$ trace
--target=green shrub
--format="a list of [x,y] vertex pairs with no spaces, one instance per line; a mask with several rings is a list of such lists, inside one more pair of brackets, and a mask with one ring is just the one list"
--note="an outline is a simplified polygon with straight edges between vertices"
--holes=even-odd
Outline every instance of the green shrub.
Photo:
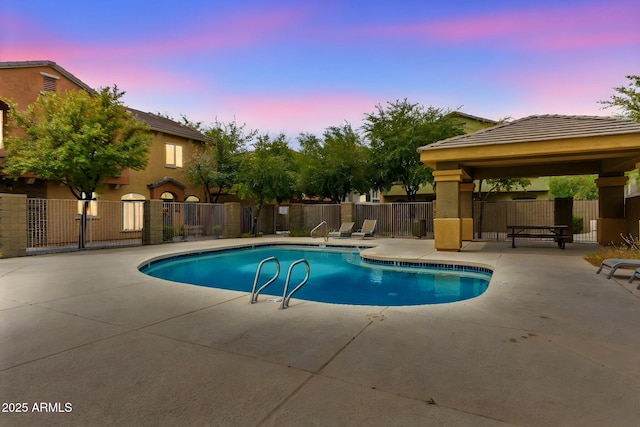
[[239,237],[245,238],[262,237],[264,233],[260,232],[256,235],[258,236],[255,235],[251,232],[246,232],[248,233],[244,233]]
[[310,230],[303,229],[300,229],[296,230],[292,230],[289,232],[289,236],[292,237],[310,237]]
[[575,234],[579,234],[583,233],[584,228],[583,225],[583,217],[579,215],[574,215],[572,219],[573,233]]
[[164,241],[168,241],[173,239],[173,227],[169,226],[164,226],[163,229],[163,239]]
[[183,232],[183,226],[164,226],[163,229],[163,240],[166,241],[171,241],[176,236],[181,236]]

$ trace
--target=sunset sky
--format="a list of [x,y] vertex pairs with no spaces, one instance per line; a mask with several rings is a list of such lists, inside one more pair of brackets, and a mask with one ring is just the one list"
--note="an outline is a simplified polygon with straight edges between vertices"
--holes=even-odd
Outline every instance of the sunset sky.
[[0,2],[0,61],[52,60],[92,87],[116,85],[127,93],[124,102],[132,108],[210,123],[216,120],[245,122],[248,128],[273,133],[284,132],[293,139],[301,132],[320,133],[327,127],[349,122],[360,128],[365,113],[375,112],[375,105],[401,99],[493,119],[509,116],[515,119],[534,114],[609,115],[615,111],[603,110],[598,101],[610,98],[614,86],[626,85],[625,75],[640,74],[640,0],[432,1],[324,0],[320,1],[102,0],[5,0]]

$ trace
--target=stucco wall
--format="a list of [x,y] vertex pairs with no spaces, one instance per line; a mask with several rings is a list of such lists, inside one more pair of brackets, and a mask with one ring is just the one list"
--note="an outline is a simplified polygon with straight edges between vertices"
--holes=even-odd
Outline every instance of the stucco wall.
[[62,94],[69,90],[79,90],[79,86],[51,67],[30,67],[26,68],[14,68],[0,69],[0,97],[8,98],[17,104],[19,109],[24,110],[32,103],[36,100],[40,93],[44,88],[44,78],[41,72],[59,77],[56,84],[56,90]]
[[[129,171],[128,183],[119,185],[109,184],[99,192],[99,199],[104,200],[120,200],[123,195],[129,193],[138,193],[150,199],[150,191],[147,185],[169,176],[184,184],[186,188],[182,191],[185,198],[191,195],[195,196],[204,202],[204,193],[201,186],[194,185],[186,179],[185,172],[186,166],[194,151],[194,147],[202,143],[171,135],[160,132],[152,132],[153,139],[148,164],[145,170],[139,171]],[[10,99],[17,104],[19,109],[26,109],[28,105],[36,101],[40,94],[44,89],[44,78],[41,72],[59,77],[56,81],[56,89],[60,94],[70,90],[79,90],[83,88],[51,66],[36,66],[31,67],[6,68],[0,69],[0,97]],[[44,184],[40,182],[38,189],[30,187],[21,181],[12,185],[10,190],[4,186],[1,191],[26,194],[30,197],[44,197],[54,199],[72,199],[73,195],[68,188],[52,182]],[[168,142],[183,146],[183,168],[168,168],[165,164],[165,145]]]

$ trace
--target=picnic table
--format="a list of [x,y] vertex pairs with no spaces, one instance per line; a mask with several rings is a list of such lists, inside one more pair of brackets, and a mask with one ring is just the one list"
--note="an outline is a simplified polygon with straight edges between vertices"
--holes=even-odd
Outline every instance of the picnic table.
[[569,237],[565,232],[570,228],[566,225],[553,225],[549,226],[529,225],[508,225],[507,228],[509,230],[507,236],[512,239],[512,248],[515,248],[515,239],[518,238],[541,239],[547,239],[551,238],[555,240],[559,248],[565,249],[565,240]]

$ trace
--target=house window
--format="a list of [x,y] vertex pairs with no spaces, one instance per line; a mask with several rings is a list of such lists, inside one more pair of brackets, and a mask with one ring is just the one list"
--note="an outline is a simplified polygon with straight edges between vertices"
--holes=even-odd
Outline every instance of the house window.
[[43,90],[46,91],[51,91],[55,92],[56,90],[57,80],[59,80],[59,77],[54,75],[42,72],[41,73],[42,77],[43,75]]
[[[97,196],[95,192],[93,192],[87,209],[87,217],[97,217],[98,213],[98,206],[96,200]],[[77,214],[82,215],[83,210],[84,200],[78,200],[77,205]],[[83,197],[84,199],[84,192]]]
[[143,228],[144,206],[145,197],[143,195],[136,193],[129,193],[121,196],[122,204],[122,227],[123,231],[141,231]]
[[170,143],[165,143],[166,159],[166,167],[177,168],[183,166],[182,151],[182,146],[176,144]]

